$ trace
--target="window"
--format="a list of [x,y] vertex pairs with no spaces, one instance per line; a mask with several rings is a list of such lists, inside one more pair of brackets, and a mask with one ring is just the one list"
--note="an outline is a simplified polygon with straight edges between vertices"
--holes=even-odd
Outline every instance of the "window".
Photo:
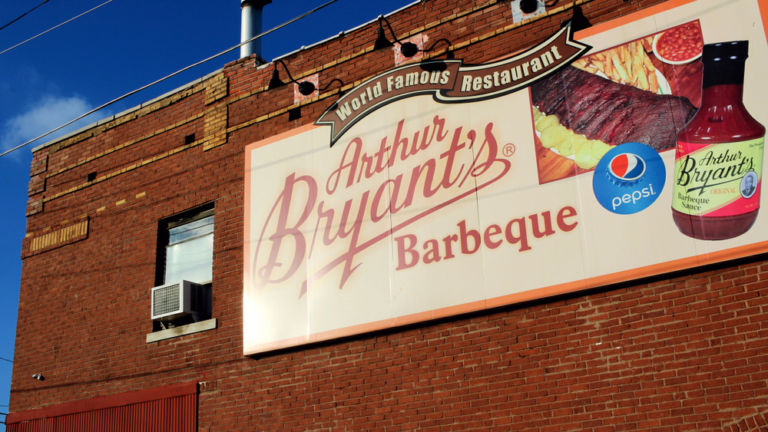
[[158,263],[156,277],[156,284],[160,285],[185,280],[203,284],[210,283],[212,278],[214,220],[213,209],[211,205],[185,212],[181,215],[161,221],[160,228],[160,238],[158,246]]
[[[158,230],[157,261],[155,280],[155,286],[175,284],[179,288],[181,281],[189,281],[203,286],[191,290],[191,309],[184,309],[183,313],[170,314],[166,317],[153,320],[153,332],[197,324],[189,330],[193,332],[211,329],[210,325],[206,325],[204,321],[212,321],[215,327],[215,320],[211,320],[212,304],[211,300],[214,226],[214,211],[213,204],[208,204],[160,221]],[[169,286],[168,291],[175,306],[169,311],[173,312],[177,304],[181,307],[181,296],[172,294],[174,289]],[[148,335],[148,341],[155,341],[158,337]],[[174,332],[172,336],[177,336],[184,333]],[[155,297],[153,297],[153,309],[155,306]]]

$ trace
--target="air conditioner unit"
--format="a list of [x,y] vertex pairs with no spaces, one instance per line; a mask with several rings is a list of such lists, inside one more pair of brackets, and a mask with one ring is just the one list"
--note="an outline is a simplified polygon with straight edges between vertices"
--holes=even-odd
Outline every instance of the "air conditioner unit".
[[203,294],[203,285],[188,281],[184,280],[177,282],[168,284],[152,288],[152,297],[151,316],[152,320],[170,320],[182,316],[197,313]]

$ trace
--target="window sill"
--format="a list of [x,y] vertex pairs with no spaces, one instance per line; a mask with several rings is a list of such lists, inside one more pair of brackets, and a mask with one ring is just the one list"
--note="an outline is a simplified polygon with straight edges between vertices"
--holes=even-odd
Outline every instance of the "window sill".
[[207,320],[172,328],[147,334],[146,339],[147,344],[182,336],[215,329],[217,326],[217,318]]

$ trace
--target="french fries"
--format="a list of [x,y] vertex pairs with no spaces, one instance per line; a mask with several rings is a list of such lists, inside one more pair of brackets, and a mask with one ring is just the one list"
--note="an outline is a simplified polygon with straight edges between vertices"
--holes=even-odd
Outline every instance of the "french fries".
[[644,90],[659,93],[659,84],[656,72],[656,68],[647,54],[652,42],[652,36],[604,51],[583,57],[573,63],[575,67],[594,74],[600,74],[617,83],[631,85]]
[[[660,89],[656,69],[648,54],[652,49],[653,35],[611,49],[583,57],[573,63],[574,66],[587,72],[603,76],[617,83],[631,85],[640,89],[660,94]],[[561,156],[570,157],[580,169],[591,169],[595,167],[600,159],[612,146],[600,140],[592,140],[563,126],[555,115],[548,115],[534,106],[533,110],[535,127],[538,132],[543,147],[557,151]]]

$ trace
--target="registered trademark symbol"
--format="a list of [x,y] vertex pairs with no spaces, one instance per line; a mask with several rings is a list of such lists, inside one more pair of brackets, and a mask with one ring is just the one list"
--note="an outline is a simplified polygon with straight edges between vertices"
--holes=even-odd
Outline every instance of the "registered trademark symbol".
[[514,154],[516,150],[516,146],[512,143],[508,143],[503,146],[503,150],[502,151],[504,156],[506,157],[510,157]]

